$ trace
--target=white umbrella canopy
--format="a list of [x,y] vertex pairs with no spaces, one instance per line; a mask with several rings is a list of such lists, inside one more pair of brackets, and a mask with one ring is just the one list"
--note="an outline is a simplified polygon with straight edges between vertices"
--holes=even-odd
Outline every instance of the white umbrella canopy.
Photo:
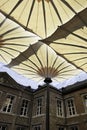
[[[8,67],[9,67],[13,70],[14,70],[20,74],[21,74],[29,78],[30,79],[36,80],[38,82],[43,81],[47,78],[53,79],[52,80],[53,82],[58,81],[56,82],[61,82],[78,74],[82,71],[78,69],[69,63],[64,59],[60,56],[59,56],[48,46],[40,42],[37,43],[39,44],[35,44],[35,45],[31,45],[29,48],[28,52],[30,52],[30,56],[29,54],[28,56],[26,51],[23,53],[9,64]],[[37,45],[37,47],[38,49],[36,49],[36,45]],[[22,62],[21,59],[24,59]]]
[[26,29],[30,29],[33,32],[37,34],[43,38],[45,38],[51,35],[58,27],[59,26],[67,22],[68,21],[75,15],[82,10],[87,7],[87,0],[1,0],[0,3],[0,11],[4,13],[7,16],[5,17],[9,17],[14,20]]
[[59,54],[63,57],[69,62],[79,68],[85,71],[86,73],[87,71],[87,8],[82,11],[78,13],[79,14],[72,18],[69,22],[68,22],[55,31],[55,33],[48,38],[41,41],[45,42],[48,45],[53,49],[55,50],[57,54]]
[[4,19],[7,18],[2,14],[0,12],[0,62],[1,62],[5,64],[6,64],[10,63],[12,59],[16,57],[21,53],[27,49],[30,45],[31,44],[37,43],[35,42],[39,40],[37,39],[40,39],[41,38],[36,35],[28,31],[26,31],[20,26],[16,23],[8,19]]

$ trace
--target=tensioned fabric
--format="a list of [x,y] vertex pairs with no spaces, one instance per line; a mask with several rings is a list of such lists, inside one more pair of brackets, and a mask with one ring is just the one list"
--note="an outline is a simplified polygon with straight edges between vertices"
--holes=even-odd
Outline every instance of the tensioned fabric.
[[17,57],[17,56],[28,48],[29,48],[30,44],[33,44],[41,38],[36,35],[28,31],[26,31],[16,23],[8,19],[5,19],[5,16],[0,13],[0,62],[5,63],[5,64],[10,63],[13,58]]
[[[10,69],[17,71],[15,72],[19,72],[19,74],[21,74],[31,79],[38,81],[42,81],[46,78],[48,77],[52,79],[52,81],[56,81],[58,82],[63,81],[74,76],[78,74],[83,71],[78,69],[74,66],[69,63],[64,59],[60,56],[57,55],[50,47],[45,44],[41,43],[43,42],[37,42],[39,43],[30,46],[28,50],[28,53],[25,51],[23,54],[25,55],[22,55],[16,58],[16,62],[14,62],[14,60],[7,66],[12,68]],[[35,47],[36,46],[34,45],[39,46],[39,47],[38,51]],[[23,60],[25,57],[25,60],[21,62],[21,58]],[[29,57],[28,57],[27,53],[28,55],[29,51],[30,53]]]
[[0,11],[2,12],[7,16],[5,17],[9,17],[14,20],[26,29],[28,29],[35,33],[43,38],[45,38],[51,35],[58,27],[67,22],[75,15],[79,12],[83,10],[83,9],[87,7],[87,0],[0,0]]
[[86,8],[68,22],[56,30],[54,34],[49,37],[49,38],[42,40],[43,41],[48,45],[54,49],[57,53],[58,54],[59,54],[67,60],[72,64],[73,64],[79,68],[85,71],[86,73],[87,71],[87,8]]
[[44,78],[49,77],[53,79],[51,80],[58,81],[62,81],[78,74],[83,71],[79,70],[80,69],[84,70],[86,73],[87,71],[87,17],[87,0],[1,0],[0,3],[0,62],[9,63],[8,66],[17,72],[37,81],[44,80]]

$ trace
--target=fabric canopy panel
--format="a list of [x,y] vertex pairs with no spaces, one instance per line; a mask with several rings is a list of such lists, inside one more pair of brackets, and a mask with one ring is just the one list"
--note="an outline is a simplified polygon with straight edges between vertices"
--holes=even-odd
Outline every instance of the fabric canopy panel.
[[69,62],[72,64],[73,64],[79,68],[85,71],[86,73],[87,71],[87,7],[86,9],[82,11],[71,20],[69,22],[62,26],[58,29],[57,29],[53,35],[51,35],[48,39],[42,40],[46,43],[51,47],[58,53],[56,54],[60,54],[63,57]]
[[0,3],[0,11],[1,11],[7,16],[5,17],[9,17],[14,20],[25,28],[28,29],[29,29],[43,38],[45,38],[49,36],[56,30],[58,26],[60,26],[68,21],[75,15],[82,10],[87,7],[87,0],[1,0]]
[[6,64],[10,62],[13,58],[17,57],[20,53],[24,51],[28,48],[30,44],[32,44],[37,43],[35,42],[39,40],[37,39],[41,39],[39,37],[32,33],[28,31],[25,31],[24,29],[14,22],[8,19],[5,19],[5,16],[0,13],[0,62],[2,62]]
[[[12,62],[7,66],[9,67],[17,72],[18,72],[31,79],[38,81],[42,81],[46,78],[48,78],[48,77],[52,79],[52,81],[58,81],[56,82],[62,81],[69,78],[74,76],[80,73],[82,71],[78,69],[77,68],[70,64],[60,56],[56,55],[56,54],[51,48],[44,44],[40,42],[38,44],[32,45],[30,47],[28,51],[31,52],[32,55],[28,57],[27,53],[26,53],[23,55],[22,56],[23,52],[19,58],[16,59],[16,62]],[[39,45],[39,49],[37,50],[35,49],[35,45]],[[23,57],[27,59],[21,62],[21,58],[20,58],[21,56],[23,60]],[[20,65],[19,63],[20,62]]]

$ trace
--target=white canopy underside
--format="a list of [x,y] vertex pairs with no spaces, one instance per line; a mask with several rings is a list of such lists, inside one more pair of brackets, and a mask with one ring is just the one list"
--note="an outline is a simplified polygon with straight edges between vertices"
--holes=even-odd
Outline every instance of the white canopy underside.
[[87,72],[87,0],[32,0],[22,0],[24,1],[16,0],[1,0],[0,3],[0,62],[2,62],[6,64],[14,70],[21,74],[25,75],[25,76],[38,81],[43,80],[47,77],[51,78],[55,81],[62,81],[66,79],[70,78],[78,74],[83,70],[83,71]]

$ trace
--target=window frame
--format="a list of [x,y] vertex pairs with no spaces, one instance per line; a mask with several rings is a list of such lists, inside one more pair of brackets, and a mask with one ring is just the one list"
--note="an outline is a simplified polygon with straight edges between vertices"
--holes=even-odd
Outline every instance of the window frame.
[[[75,130],[79,130],[78,125],[71,125],[73,126],[69,126],[69,130]],[[71,129],[71,128],[72,128],[73,129]]]
[[[27,117],[28,115],[29,108],[30,100],[26,99],[27,98],[22,98],[21,102],[20,111],[20,116],[22,116]],[[23,100],[28,101],[28,103],[27,107],[23,106],[22,107],[23,101]],[[21,109],[23,109],[22,111],[22,115],[21,113]],[[24,114],[25,112],[26,110],[26,114]]]
[[57,125],[57,130],[62,130],[60,129],[66,130],[66,127],[63,125]]
[[[56,99],[56,106],[57,108],[56,108],[57,110],[56,110],[57,117],[64,117],[64,106],[63,106],[63,100],[59,98]],[[58,101],[61,102],[61,105],[59,105],[59,107],[58,107]],[[62,106],[60,107],[60,106]],[[59,113],[59,114],[58,114]]]
[[[71,98],[66,99],[65,104],[66,104],[66,108],[67,112],[66,110],[67,116],[68,117],[72,117],[77,115],[76,106],[75,105],[75,101],[73,97],[69,97]],[[73,101],[73,105],[69,107],[68,101],[69,101],[72,100]],[[70,106],[72,104],[70,101]],[[71,112],[73,114],[70,114],[70,110]],[[73,112],[74,110],[75,114]]]
[[87,93],[86,93],[82,95],[83,103],[85,111],[86,114],[87,112],[87,107],[85,103],[85,98],[83,97],[87,96]]
[[[36,100],[36,116],[38,116],[42,115],[42,111],[43,103],[43,98],[42,97],[38,97]],[[41,100],[41,102],[38,101]]]
[[5,130],[7,130],[7,125],[2,125],[0,124],[1,129],[0,127],[0,129],[1,130],[2,130],[3,127],[6,127],[5,128]]
[[41,130],[42,125],[38,124],[38,125],[31,126],[33,127],[33,130]]
[[[6,94],[5,100],[4,100],[1,110],[2,112],[4,112],[4,113],[12,113],[13,107],[15,101],[15,98],[16,96],[12,94],[8,93]],[[9,97],[12,97],[13,99],[9,98]],[[10,102],[6,104],[6,102]],[[7,100],[11,99],[10,101]],[[6,109],[5,111],[4,109]],[[10,109],[10,111],[8,111]],[[6,108],[5,108],[6,107]]]
[[25,128],[21,126],[20,126],[15,129],[17,130],[25,130]]

